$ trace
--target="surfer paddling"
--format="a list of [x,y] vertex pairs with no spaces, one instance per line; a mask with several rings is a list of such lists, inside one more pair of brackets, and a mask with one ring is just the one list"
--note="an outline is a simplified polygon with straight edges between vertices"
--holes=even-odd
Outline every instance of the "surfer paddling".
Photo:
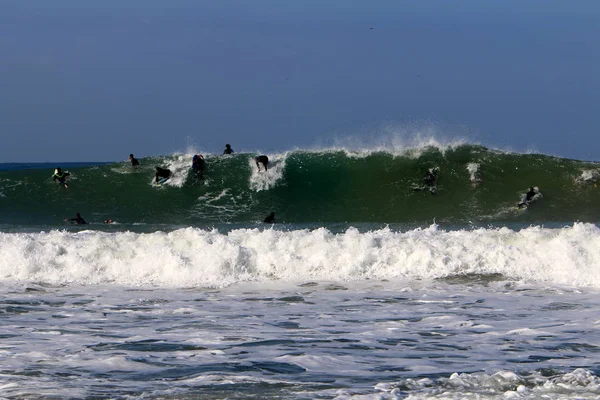
[[81,217],[80,213],[77,213],[75,218],[65,218],[64,220],[65,222],[69,222],[73,224],[87,224],[87,222]]

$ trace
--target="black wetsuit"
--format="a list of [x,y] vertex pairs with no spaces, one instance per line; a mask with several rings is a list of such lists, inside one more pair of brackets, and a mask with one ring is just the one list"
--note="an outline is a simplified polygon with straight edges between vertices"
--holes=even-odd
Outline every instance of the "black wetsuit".
[[536,189],[530,189],[526,194],[524,199],[518,204],[518,207],[522,207],[529,204],[535,196],[538,193],[534,190]]
[[273,212],[267,216],[264,220],[264,223],[274,223],[275,221],[275,213]]
[[229,146],[227,146],[223,153],[224,154],[232,154],[234,153],[233,149]]
[[428,171],[424,179],[425,184],[428,186],[435,186],[437,182],[437,174],[433,171]]
[[66,220],[68,221],[77,224],[87,224],[87,222],[81,217],[79,213],[78,213],[75,218],[71,218]]
[[131,158],[131,164],[134,168],[135,167],[139,166],[139,161],[135,158]]
[[267,168],[268,170],[267,166],[269,161],[267,156],[265,155],[261,155],[255,158],[256,164],[259,170],[260,170],[260,165],[261,163],[264,167],[266,172]]
[[193,156],[192,165],[192,169],[195,173],[197,177],[202,179],[205,167],[205,162],[204,158],[198,155]]
[[535,190],[531,190],[527,192],[526,195],[525,201],[529,201],[533,199],[533,198],[536,194]]
[[204,171],[205,167],[205,162],[204,158],[197,155],[196,154],[193,158],[192,163],[192,169],[193,169],[197,172],[199,172]]
[[54,181],[58,180],[60,185],[67,187],[66,186],[66,178],[71,174],[67,172],[63,172],[61,169],[57,169],[57,171],[53,176],[53,181]]
[[172,174],[170,170],[158,167],[156,167],[155,183],[156,181],[157,183],[160,179],[165,178],[170,178]]

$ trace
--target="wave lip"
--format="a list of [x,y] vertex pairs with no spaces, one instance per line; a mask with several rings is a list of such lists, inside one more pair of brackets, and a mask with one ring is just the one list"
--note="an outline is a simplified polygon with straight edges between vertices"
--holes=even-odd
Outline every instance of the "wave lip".
[[590,224],[577,223],[570,227],[555,229],[533,227],[517,231],[506,228],[465,231],[441,231],[436,226],[396,233],[388,228],[362,233],[352,227],[342,234],[334,234],[326,229],[285,231],[250,229],[240,229],[224,234],[217,231],[186,228],[167,233],[161,232],[142,234],[128,232],[110,233],[87,231],[76,233],[57,231],[30,234],[20,233],[0,233],[0,279],[43,282],[53,285],[72,284],[114,284],[130,286],[187,287],[222,287],[245,281],[282,281],[299,282],[308,280],[345,281],[372,279],[403,280],[425,280],[474,275],[500,275],[503,279],[577,286],[600,286],[600,273],[595,266],[600,265],[600,255],[597,250],[600,240],[600,228]]

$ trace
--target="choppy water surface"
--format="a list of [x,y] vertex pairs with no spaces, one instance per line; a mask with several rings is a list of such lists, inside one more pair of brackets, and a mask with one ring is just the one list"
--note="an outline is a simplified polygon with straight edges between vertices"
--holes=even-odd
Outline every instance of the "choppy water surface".
[[381,398],[386,399],[451,398],[597,398],[600,394],[600,381],[595,374],[600,361],[598,324],[599,290],[519,284],[497,275],[472,275],[463,277],[416,282],[367,281],[342,283],[309,281],[295,284],[259,283],[238,284],[222,289],[138,289],[110,286],[78,286],[56,287],[32,284],[17,284],[2,287],[0,306],[1,367],[0,384],[4,398],[82,398],[86,397],[187,399],[192,398]]

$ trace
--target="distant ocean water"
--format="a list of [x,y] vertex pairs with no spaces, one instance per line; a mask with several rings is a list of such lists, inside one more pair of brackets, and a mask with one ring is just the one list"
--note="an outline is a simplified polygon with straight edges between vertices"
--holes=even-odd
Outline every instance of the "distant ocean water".
[[[189,173],[191,153],[141,159],[141,167],[135,170],[127,163],[61,164],[0,164],[0,398],[222,399],[227,398],[354,399],[594,399],[600,397],[599,297],[600,291],[599,164],[536,154],[513,154],[471,145],[448,147],[420,147],[392,153],[368,150],[297,151],[270,155],[270,171],[258,172],[252,154],[207,155],[204,181]],[[175,174],[164,187],[152,187],[155,166],[167,166]],[[72,174],[68,190],[57,186],[50,178],[58,165]],[[529,186],[537,186],[542,194],[526,208],[515,207]],[[62,221],[78,212],[91,224],[75,226]],[[438,170],[436,185],[427,185],[423,177],[433,168]],[[276,212],[276,225],[260,222],[270,211]]]

